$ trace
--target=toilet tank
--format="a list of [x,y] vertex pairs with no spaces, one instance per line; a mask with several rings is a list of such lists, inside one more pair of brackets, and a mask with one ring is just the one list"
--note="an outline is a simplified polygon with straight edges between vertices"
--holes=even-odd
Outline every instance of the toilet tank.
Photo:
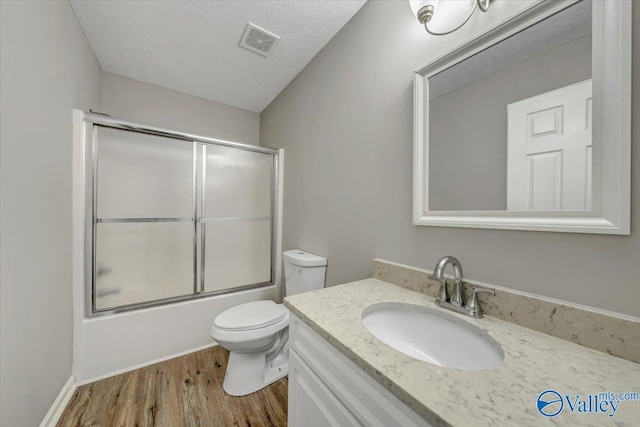
[[286,295],[292,295],[323,288],[324,287],[327,259],[301,250],[290,250],[283,252],[283,256],[285,277],[285,287]]

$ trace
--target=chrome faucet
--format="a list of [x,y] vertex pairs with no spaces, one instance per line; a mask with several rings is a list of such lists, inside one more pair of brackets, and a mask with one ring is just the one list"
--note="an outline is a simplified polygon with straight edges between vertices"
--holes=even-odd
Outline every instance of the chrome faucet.
[[[455,257],[449,256],[445,256],[439,260],[433,274],[428,278],[440,282],[440,288],[436,301],[436,305],[474,318],[479,318],[483,317],[483,312],[475,296],[479,293],[488,293],[495,296],[495,291],[486,289],[476,288],[471,289],[471,295],[468,303],[466,305],[463,299],[463,288],[464,284],[462,268],[460,262]],[[448,264],[452,264],[454,272],[454,280],[453,297],[449,297],[446,280],[444,276],[444,270]]]
[[[434,271],[434,274],[428,278],[436,280],[441,284],[439,299],[448,302],[457,306],[463,306],[462,295],[463,274],[460,262],[455,257],[449,256],[445,256],[439,260]],[[454,286],[453,297],[449,299],[446,282],[444,275],[444,271],[447,265],[452,264],[454,272]]]

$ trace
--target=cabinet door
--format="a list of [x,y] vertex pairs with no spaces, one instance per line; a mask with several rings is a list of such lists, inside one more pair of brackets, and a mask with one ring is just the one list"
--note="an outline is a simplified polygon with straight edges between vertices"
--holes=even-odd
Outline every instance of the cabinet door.
[[301,359],[295,351],[290,351],[288,406],[288,427],[294,427],[359,426],[361,425]]
[[[313,376],[330,394],[339,403],[342,410],[358,423],[368,426],[379,427],[401,426],[406,427],[431,427],[431,425],[365,372],[319,335],[292,313],[290,313],[290,354],[295,354],[307,370],[311,370]],[[298,397],[292,392],[294,371],[290,367],[289,392],[289,404],[291,408],[295,403],[292,399]],[[305,419],[298,417],[303,422],[289,425],[296,426],[305,425]],[[342,425],[353,425],[348,423],[338,423]],[[333,425],[327,421],[327,425]]]

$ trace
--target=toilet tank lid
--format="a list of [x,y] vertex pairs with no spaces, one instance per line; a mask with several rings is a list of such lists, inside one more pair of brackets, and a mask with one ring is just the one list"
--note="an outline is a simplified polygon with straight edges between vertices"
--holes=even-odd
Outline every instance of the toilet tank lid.
[[327,266],[327,259],[301,250],[294,249],[283,252],[283,257],[284,261],[288,262],[294,265],[305,267],[310,267]]

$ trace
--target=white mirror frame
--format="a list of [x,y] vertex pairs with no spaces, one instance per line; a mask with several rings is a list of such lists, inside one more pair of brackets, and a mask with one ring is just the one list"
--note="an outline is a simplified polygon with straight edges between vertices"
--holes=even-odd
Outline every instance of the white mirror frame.
[[551,15],[579,1],[575,0],[546,1],[536,4],[514,17],[490,29],[476,38],[422,68],[415,73],[414,87],[413,220],[414,225],[501,229],[630,235],[631,141],[631,42],[632,25],[631,16],[632,1],[626,0],[593,1],[592,50],[593,108],[593,192],[592,211],[566,211],[544,212],[516,211],[429,211],[429,81],[430,77]]

